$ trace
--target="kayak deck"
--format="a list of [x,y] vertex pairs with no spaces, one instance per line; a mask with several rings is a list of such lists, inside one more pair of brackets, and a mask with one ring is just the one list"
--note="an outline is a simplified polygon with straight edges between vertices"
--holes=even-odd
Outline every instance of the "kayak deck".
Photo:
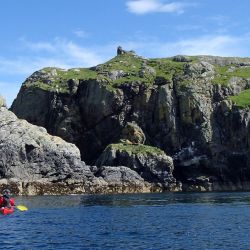
[[13,207],[9,208],[5,207],[4,208],[0,208],[0,213],[4,215],[12,214],[14,212],[14,208]]

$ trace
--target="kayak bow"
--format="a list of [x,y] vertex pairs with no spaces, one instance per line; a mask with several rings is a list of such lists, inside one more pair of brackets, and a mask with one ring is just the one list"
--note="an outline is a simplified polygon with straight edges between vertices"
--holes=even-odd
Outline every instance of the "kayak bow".
[[12,214],[14,212],[14,208],[12,206],[11,208],[3,207],[4,208],[0,208],[0,213],[2,213],[4,215]]

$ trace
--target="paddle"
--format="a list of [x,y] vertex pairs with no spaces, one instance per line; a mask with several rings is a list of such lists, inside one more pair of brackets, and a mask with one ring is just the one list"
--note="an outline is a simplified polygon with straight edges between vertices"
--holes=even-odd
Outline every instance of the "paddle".
[[22,205],[16,205],[18,206],[14,206],[20,211],[27,211],[28,209],[26,206]]

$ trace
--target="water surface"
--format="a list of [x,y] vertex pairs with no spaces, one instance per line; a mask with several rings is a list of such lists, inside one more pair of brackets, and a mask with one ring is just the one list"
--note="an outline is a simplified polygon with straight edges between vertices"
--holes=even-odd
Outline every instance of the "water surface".
[[1,249],[131,249],[245,249],[250,249],[250,209],[250,193],[240,193],[178,193],[123,195],[100,195],[29,197],[16,197],[16,203],[26,205],[30,210],[26,212],[16,212],[12,215],[0,217],[1,230]]

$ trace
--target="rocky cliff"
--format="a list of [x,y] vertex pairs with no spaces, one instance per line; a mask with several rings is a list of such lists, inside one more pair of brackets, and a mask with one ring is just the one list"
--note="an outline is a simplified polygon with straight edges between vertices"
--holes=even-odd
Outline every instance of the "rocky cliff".
[[6,188],[10,188],[14,194],[24,194],[28,195],[45,194],[68,194],[97,193],[150,192],[163,190],[163,187],[158,183],[151,180],[147,181],[140,176],[136,171],[124,166],[102,166],[99,168],[87,166],[80,158],[80,151],[75,145],[66,142],[62,139],[58,137],[49,135],[45,128],[33,125],[24,120],[18,119],[13,112],[7,110],[4,100],[0,97],[0,191]]
[[[91,165],[97,165],[98,169],[94,172],[98,174],[103,165],[117,166],[122,165],[128,167],[147,181],[157,183],[168,190],[180,190],[182,185],[182,190],[234,190],[249,189],[250,171],[249,137],[250,73],[250,58],[227,58],[207,56],[197,56],[193,57],[177,56],[171,58],[153,59],[144,59],[133,52],[129,52],[119,49],[117,56],[105,63],[88,69],[80,68],[65,70],[57,68],[46,68],[36,72],[26,79],[11,109],[17,116],[32,123],[46,128],[48,132],[76,145],[80,149],[82,160]],[[166,154],[163,158],[161,153],[150,154],[144,149],[149,146]]]

